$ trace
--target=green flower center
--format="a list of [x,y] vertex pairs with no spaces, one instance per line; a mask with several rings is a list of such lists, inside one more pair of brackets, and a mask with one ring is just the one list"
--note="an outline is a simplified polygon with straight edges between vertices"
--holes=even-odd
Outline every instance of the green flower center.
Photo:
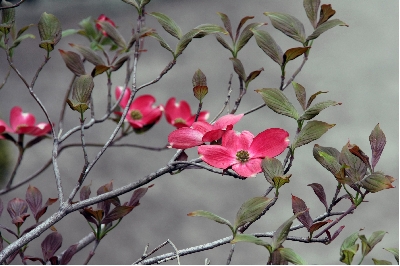
[[130,115],[133,120],[138,120],[142,119],[143,115],[142,114],[139,110],[132,110],[130,114]]
[[186,124],[186,120],[185,120],[182,118],[176,118],[174,121],[175,124],[180,123]]
[[239,151],[236,154],[236,159],[242,163],[244,163],[248,161],[250,156],[249,157],[249,153],[247,151],[243,150]]

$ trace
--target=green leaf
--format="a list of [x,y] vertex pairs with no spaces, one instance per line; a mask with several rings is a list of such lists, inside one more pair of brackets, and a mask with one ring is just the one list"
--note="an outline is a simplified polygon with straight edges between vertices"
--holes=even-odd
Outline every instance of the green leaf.
[[295,47],[297,48],[292,48],[287,50],[284,54],[283,57],[283,65],[287,64],[287,62],[293,60],[298,57],[307,52],[311,47]]
[[174,55],[174,53],[172,49],[170,47],[164,40],[161,36],[157,35],[159,34],[155,32],[152,32],[147,35],[151,37],[152,37],[158,40],[161,46],[169,51]]
[[291,117],[297,120],[299,118],[299,114],[295,108],[290,102],[286,96],[278,89],[274,88],[262,88],[264,89],[254,90],[261,95],[263,99],[267,106],[275,112],[283,115]]
[[226,30],[229,34],[229,35],[233,41],[232,28],[231,23],[229,18],[226,14],[219,12],[216,13],[220,16],[220,17],[223,23]]
[[301,106],[304,112],[305,109],[306,111],[306,93],[305,88],[301,85],[293,81],[292,84],[293,87],[295,91],[296,97]]
[[307,123],[302,129],[296,137],[294,142],[292,145],[293,148],[296,148],[311,142],[318,139],[330,129],[336,125],[334,124],[329,124],[321,121],[317,121],[315,120],[313,121],[308,121]]
[[316,28],[317,22],[318,11],[320,4],[320,0],[304,0],[303,3],[304,8],[309,19],[314,29]]
[[297,213],[287,220],[274,232],[272,239],[271,248],[272,246],[272,251],[274,251],[280,247],[281,245],[286,239],[289,233],[291,225],[296,218],[304,212],[301,212]]
[[372,234],[367,241],[365,235],[359,235],[359,237],[362,242],[362,252],[364,258],[375,246],[377,244],[382,240],[384,236],[387,232],[383,231],[376,231],[372,233]]
[[232,61],[234,70],[243,81],[246,81],[246,76],[244,68],[240,60],[236,58],[228,58]]
[[306,108],[310,108],[309,107],[313,101],[316,97],[317,96],[320,94],[325,93],[329,93],[326,91],[327,92],[321,91],[319,91],[311,95],[307,103]]
[[272,199],[265,197],[256,197],[251,199],[250,199],[244,203],[242,205],[237,213],[234,225],[234,231],[236,232],[239,227],[249,222],[253,222],[264,210],[272,200]]
[[69,43],[70,46],[78,50],[86,60],[90,62],[96,66],[97,65],[106,65],[106,64],[100,56],[96,54],[93,50],[88,47],[71,43]]
[[54,15],[44,12],[41,16],[38,24],[39,34],[42,41],[39,46],[49,52],[53,50],[55,45],[58,43],[62,36],[62,31],[60,22]]
[[372,259],[374,263],[374,265],[391,265],[393,264],[389,261],[385,260],[380,260],[373,258]]
[[96,22],[101,26],[101,28],[106,32],[108,37],[116,44],[121,48],[126,49],[127,45],[125,40],[121,34],[117,29],[117,28],[113,26],[110,22],[106,21],[100,21]]
[[350,27],[346,23],[338,19],[334,19],[332,20],[326,21],[326,22],[318,26],[311,35],[308,36],[306,40],[308,41],[311,40],[318,38],[321,34],[330,29],[336,26],[343,26]]
[[26,30],[35,25],[36,24],[29,24],[29,25],[22,27],[18,32],[16,36],[16,38],[19,38]]
[[91,41],[96,38],[97,34],[97,32],[94,26],[94,25],[93,21],[91,17],[90,17],[83,19],[79,24],[82,28],[84,30],[84,34],[83,35],[87,37]]
[[263,171],[264,175],[268,182],[272,185],[274,185],[273,179],[274,177],[283,176],[284,172],[283,166],[281,162],[277,159],[275,158],[271,158],[267,157],[262,160],[262,162],[261,167]]
[[200,38],[206,36],[204,35],[212,34],[221,33],[225,35],[229,34],[228,33],[224,28],[218,25],[212,24],[202,24],[194,28],[195,29],[202,31],[193,38]]
[[385,250],[393,254],[397,262],[398,264],[399,262],[399,249],[397,248],[384,248]]
[[[249,20],[254,18],[254,16],[245,16],[247,17],[243,17],[240,21],[237,28],[235,38],[235,42],[238,39],[240,31],[244,24]],[[244,31],[245,33],[245,30],[243,30],[242,35]],[[256,24],[258,23],[253,23]]]
[[195,217],[195,216],[199,217],[203,217],[214,221],[218,223],[228,225],[232,232],[233,234],[234,232],[234,230],[230,222],[227,220],[221,217],[210,212],[201,210],[198,210],[187,214],[187,216]]
[[232,53],[233,53],[233,49],[231,47],[219,34],[215,34],[215,36],[217,40],[221,45],[227,49]]
[[235,43],[234,49],[236,54],[246,45],[253,35],[252,29],[255,29],[262,25],[264,25],[264,23],[251,23],[244,28],[238,39]]
[[230,243],[233,244],[240,242],[245,242],[254,243],[254,244],[263,246],[269,250],[271,249],[271,245],[256,237],[252,235],[244,234],[237,234],[234,238]]
[[[15,24],[15,8],[9,8],[5,9],[2,9],[1,12],[2,16],[0,27],[0,31],[5,34],[8,34]],[[13,5],[13,4],[7,1],[3,0],[0,2],[0,6],[3,7],[8,7]]]
[[349,265],[351,263],[355,253],[357,252],[359,245],[357,244],[356,246],[355,244],[358,238],[359,233],[357,232],[355,232],[344,240],[340,248],[340,261]]
[[88,103],[90,99],[91,94],[94,87],[93,77],[89,75],[83,75],[75,79],[75,81],[73,87],[72,95],[72,99],[80,103]]
[[290,15],[276,12],[264,12],[263,14],[269,17],[273,26],[288,36],[303,44],[306,40],[305,36],[305,32],[303,24],[296,18]]
[[28,38],[35,39],[35,36],[32,34],[24,34],[20,36],[16,39],[14,41],[11,47],[9,48],[11,49],[17,47],[21,42],[23,40]]
[[78,33],[82,34],[86,34],[85,33],[82,29],[66,29],[68,30],[63,30],[62,33],[62,38]]
[[341,167],[339,163],[339,159],[340,153],[337,149],[330,147],[326,147],[320,146],[317,144],[315,144],[313,150],[313,155],[314,157],[320,164],[334,175],[340,171]]
[[270,35],[268,32],[261,30],[252,29],[251,31],[252,31],[255,37],[257,45],[267,54],[270,58],[281,66],[282,66],[283,62],[283,53],[280,47]]
[[300,116],[298,120],[309,120],[313,118],[319,114],[322,110],[328,107],[337,105],[341,105],[341,103],[329,100],[329,101],[320,102],[309,108]]
[[174,55],[175,60],[184,50],[185,50],[188,45],[196,35],[200,34],[202,31],[198,29],[193,29],[184,35],[182,37],[177,44]]
[[140,4],[136,1],[138,0],[122,0],[122,1],[135,7],[139,13],[140,8],[139,5]]
[[166,15],[158,12],[152,12],[148,14],[156,18],[163,28],[170,34],[179,40],[182,38],[182,33],[181,28],[177,25],[175,21],[170,18]]
[[378,123],[372,131],[369,137],[370,144],[372,152],[371,164],[373,169],[374,169],[379,160],[385,146],[386,142],[386,138],[384,133],[380,128]]
[[394,178],[388,175],[384,175],[383,173],[379,172],[375,172],[368,176],[367,176],[361,180],[361,186],[371,193],[379,192],[380,191],[386,189],[394,188],[395,187],[391,184],[396,180]]
[[66,51],[59,49],[59,51],[68,69],[70,69],[75,75],[80,76],[86,74],[84,66],[80,57],[77,53],[70,51]]
[[280,248],[278,249],[281,255],[286,260],[296,265],[307,265],[308,263],[304,260],[296,253],[291,249],[289,248]]

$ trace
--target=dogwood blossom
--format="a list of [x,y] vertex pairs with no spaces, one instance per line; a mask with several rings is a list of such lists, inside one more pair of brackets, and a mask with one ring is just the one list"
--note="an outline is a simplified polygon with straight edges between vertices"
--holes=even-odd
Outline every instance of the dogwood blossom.
[[42,122],[35,125],[36,119],[34,115],[29,113],[23,113],[21,107],[16,106],[11,109],[10,114],[10,127],[4,121],[0,120],[0,133],[3,126],[5,132],[20,134],[27,134],[35,136],[39,136],[46,135],[51,129],[51,124]]
[[[167,122],[177,128],[186,127],[190,127],[193,123],[197,114],[192,115],[190,106],[187,102],[183,100],[177,103],[174,96],[167,101],[165,108],[165,115]],[[209,111],[200,111],[197,121],[206,121],[209,116]]]
[[[134,100],[130,106],[127,114],[126,119],[130,124],[134,128],[139,129],[145,127],[143,126],[151,125],[159,121],[162,114],[163,108],[161,105],[157,106],[153,106],[156,100],[153,96],[149,95],[143,95],[138,97]],[[131,94],[130,88],[126,88],[125,92],[120,102],[120,107],[125,108],[127,104]],[[115,91],[115,95],[118,100],[124,89],[122,86],[118,86]],[[122,112],[115,112],[118,116],[122,115]]]
[[168,137],[168,141],[171,147],[179,149],[185,149],[201,145],[205,142],[211,142],[220,139],[224,134],[226,132],[232,129],[234,124],[236,124],[243,116],[243,114],[236,115],[228,114],[220,118],[213,124],[203,121],[198,122],[194,122],[191,127],[183,127],[176,130],[170,133]]
[[253,177],[262,171],[261,162],[265,157],[274,157],[282,153],[289,146],[288,132],[279,128],[270,128],[260,133],[255,137],[250,131],[244,131],[241,133],[231,130],[226,132],[223,136],[221,145],[203,145],[198,147],[198,152],[202,160],[213,167],[224,169],[232,168],[236,173],[244,177]]

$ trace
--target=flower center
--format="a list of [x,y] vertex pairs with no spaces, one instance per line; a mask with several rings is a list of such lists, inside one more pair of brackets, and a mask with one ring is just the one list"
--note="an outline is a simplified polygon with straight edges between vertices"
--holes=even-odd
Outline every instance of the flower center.
[[236,159],[241,162],[244,163],[248,161],[249,159],[249,154],[248,152],[244,150],[241,150],[237,152],[236,155]]
[[130,114],[130,115],[133,120],[138,120],[142,119],[143,115],[142,114],[139,110],[132,110]]
[[182,118],[176,118],[174,121],[175,124],[181,123],[186,124],[186,120],[185,120]]

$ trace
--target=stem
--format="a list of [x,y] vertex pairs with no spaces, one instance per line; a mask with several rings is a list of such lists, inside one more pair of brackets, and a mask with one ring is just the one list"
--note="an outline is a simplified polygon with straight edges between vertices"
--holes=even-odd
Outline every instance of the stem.
[[25,149],[23,147],[23,134],[19,134],[19,141],[16,143],[19,153],[16,164],[12,172],[9,180],[5,188],[7,190],[9,190],[11,186],[16,175],[16,173],[21,163],[24,153]]
[[353,203],[350,208],[341,215],[341,216],[331,223],[330,223],[328,227],[324,228],[324,230],[323,230],[314,237],[317,238],[319,237],[335,225],[342,219],[347,215],[354,211],[356,208],[356,207]]
[[211,122],[211,124],[214,123],[223,112],[228,105],[228,114],[230,107],[229,109],[230,96],[232,91],[231,87],[233,74],[231,72],[230,77],[230,79],[229,79],[227,91],[228,91],[227,96],[222,109],[221,110],[215,117]]
[[99,244],[99,240],[96,240],[92,249],[89,253],[88,257],[87,258],[83,264],[83,265],[87,265],[92,257],[94,256],[96,248],[97,248]]
[[232,244],[228,257],[226,264],[227,265],[228,265],[232,262],[231,261],[235,248],[235,244]]

